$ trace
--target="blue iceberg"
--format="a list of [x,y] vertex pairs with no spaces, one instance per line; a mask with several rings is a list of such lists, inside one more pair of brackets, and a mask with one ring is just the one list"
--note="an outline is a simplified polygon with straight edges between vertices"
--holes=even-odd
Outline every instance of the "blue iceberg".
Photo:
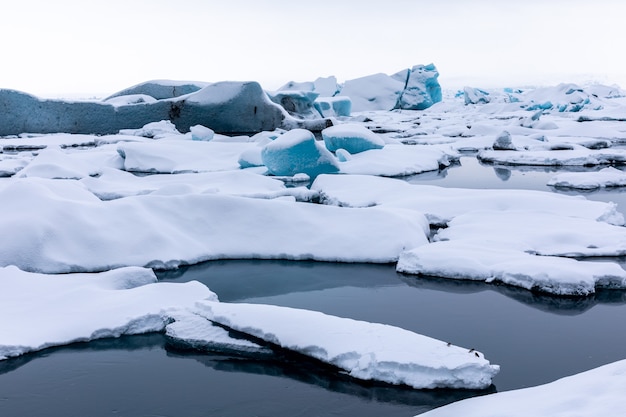
[[313,178],[321,174],[326,174],[337,173],[339,169],[338,163],[335,157],[322,145],[316,140],[312,132],[304,129],[294,129],[284,134],[265,146],[261,152],[261,158],[263,163],[271,174],[279,176],[292,176],[299,173],[304,173]]
[[354,154],[373,149],[382,149],[385,145],[385,141],[362,125],[352,124],[344,124],[326,128],[321,132],[326,148],[333,153],[342,148],[350,154]]

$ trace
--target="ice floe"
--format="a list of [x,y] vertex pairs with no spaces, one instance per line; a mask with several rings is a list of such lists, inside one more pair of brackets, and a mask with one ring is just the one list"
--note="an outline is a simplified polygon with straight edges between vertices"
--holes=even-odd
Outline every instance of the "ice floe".
[[168,310],[191,307],[195,302],[205,298],[216,299],[216,295],[203,285],[195,281],[183,284],[158,283],[152,270],[136,267],[117,269],[97,274],[46,275],[24,272],[13,266],[0,268],[0,311],[3,317],[7,317],[0,326],[0,360],[49,347],[103,338],[159,331],[164,329],[169,320]]
[[547,185],[560,188],[567,188],[585,190],[592,190],[600,188],[621,187],[626,186],[626,172],[612,167],[607,167],[595,172],[575,172],[558,174],[548,181]]
[[455,417],[459,416],[470,417],[524,417],[528,416],[541,417],[600,416],[614,416],[621,415],[626,406],[626,399],[623,394],[626,389],[626,360],[609,364],[584,372],[557,380],[548,384],[463,400],[419,415],[425,417]]
[[[367,322],[327,315],[319,312],[268,305],[223,303],[200,300],[196,305],[194,313],[220,325],[271,344],[327,363],[358,379],[408,385],[414,388],[458,388],[483,389],[489,387],[492,378],[499,370],[499,366],[490,364],[480,352],[456,346],[393,326]],[[214,329],[206,330],[206,324],[200,324],[201,334],[207,334],[206,342],[196,340],[197,333],[179,331],[177,327],[169,331],[170,338],[192,337],[191,344],[202,346],[212,340]],[[220,336],[221,345],[230,345]],[[184,323],[187,318],[183,317],[181,327],[188,328]],[[247,345],[244,350],[256,347]],[[193,324],[198,320],[192,316]]]

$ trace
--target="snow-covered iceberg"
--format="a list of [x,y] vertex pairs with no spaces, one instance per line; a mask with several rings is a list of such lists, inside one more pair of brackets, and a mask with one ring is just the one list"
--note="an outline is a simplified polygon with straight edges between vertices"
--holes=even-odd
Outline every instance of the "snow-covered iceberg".
[[[483,389],[489,387],[500,366],[490,364],[481,353],[474,350],[460,347],[392,326],[331,316],[319,312],[268,305],[223,303],[208,301],[201,301],[196,304],[194,313],[220,325],[273,345],[304,355],[329,364],[358,379],[408,385],[414,388],[456,388]],[[189,333],[173,330],[169,336],[176,338]],[[212,330],[205,333],[212,338]],[[244,349],[256,348],[245,345]],[[182,317],[182,328],[186,317]]]
[[592,190],[601,188],[622,187],[626,186],[626,172],[613,167],[607,167],[595,172],[571,172],[558,174],[548,181],[547,185],[559,188],[567,188],[585,190]]

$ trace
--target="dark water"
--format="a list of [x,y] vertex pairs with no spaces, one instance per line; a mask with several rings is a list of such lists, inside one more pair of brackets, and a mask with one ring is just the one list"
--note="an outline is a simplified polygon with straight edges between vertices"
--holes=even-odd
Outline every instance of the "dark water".
[[[225,302],[266,303],[318,310],[334,315],[390,324],[484,352],[489,360],[502,366],[492,390],[502,391],[541,384],[611,362],[626,358],[626,291],[601,292],[590,298],[561,298],[536,295],[524,290],[481,283],[421,278],[397,274],[393,265],[336,264],[307,262],[257,261],[217,261],[160,274],[162,279],[173,281],[198,280],[208,285]],[[483,393],[450,390],[420,391],[382,385],[369,385],[342,378],[312,364],[290,362],[282,358],[264,360],[177,350],[158,334],[99,341],[52,349],[0,363],[0,416],[411,416],[462,398]],[[461,158],[462,168],[450,168],[440,175],[416,176],[408,181],[466,188],[522,188],[551,190],[544,184],[555,173],[548,170],[514,170],[481,166],[472,158]],[[617,201],[623,209],[626,193],[603,191],[586,195],[593,199]]]

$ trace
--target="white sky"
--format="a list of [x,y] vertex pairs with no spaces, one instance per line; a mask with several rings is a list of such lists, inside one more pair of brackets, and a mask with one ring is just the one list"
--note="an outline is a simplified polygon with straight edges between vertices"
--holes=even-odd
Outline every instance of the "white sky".
[[341,81],[380,72],[391,74],[416,64],[435,63],[440,73],[440,82],[443,88],[516,86],[594,81],[626,87],[626,63],[625,40],[626,0],[321,0],[306,1],[288,0],[0,0],[0,34],[3,58],[0,63],[0,88],[11,88],[43,96],[85,94],[104,95],[150,79],[194,80],[199,81],[256,80],[267,90],[275,89],[289,81],[311,81],[320,76],[334,75]]

